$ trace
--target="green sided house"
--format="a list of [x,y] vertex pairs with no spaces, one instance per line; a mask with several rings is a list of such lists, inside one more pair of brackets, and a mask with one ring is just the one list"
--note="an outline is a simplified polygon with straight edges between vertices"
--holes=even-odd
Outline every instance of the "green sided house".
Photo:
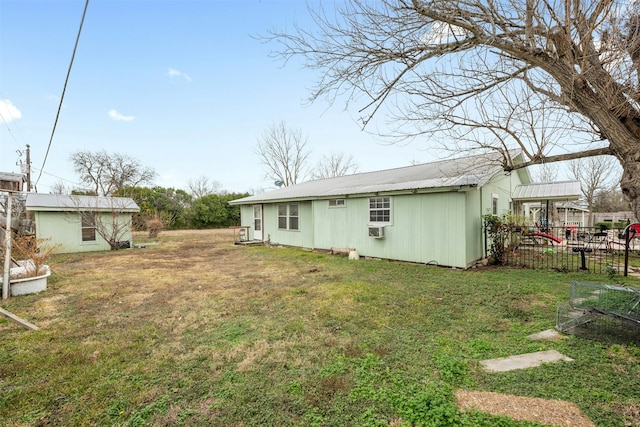
[[32,220],[36,238],[41,239],[50,239],[50,244],[57,245],[56,252],[61,253],[99,251],[112,249],[112,245],[121,248],[131,247],[132,238],[132,214],[140,211],[137,204],[130,198],[105,197],[27,193],[25,208]]
[[499,215],[511,212],[511,195],[518,185],[531,183],[530,177],[526,169],[505,173],[499,161],[486,155],[482,155],[386,170],[311,181],[236,200],[230,203],[241,206],[241,226],[248,230],[248,240],[268,241],[275,244],[321,250],[336,248],[356,249],[361,256],[467,268],[485,256],[485,244],[481,218],[488,213]]

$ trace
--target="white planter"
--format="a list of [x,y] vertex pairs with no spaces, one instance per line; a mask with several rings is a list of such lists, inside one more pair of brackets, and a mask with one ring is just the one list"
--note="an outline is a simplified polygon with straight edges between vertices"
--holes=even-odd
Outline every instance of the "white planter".
[[[41,267],[45,270],[44,274],[33,277],[9,279],[10,287],[10,295],[13,296],[29,294],[40,292],[46,290],[47,286],[47,279],[51,273],[49,267],[45,265]],[[0,284],[2,284],[2,279],[0,276]]]

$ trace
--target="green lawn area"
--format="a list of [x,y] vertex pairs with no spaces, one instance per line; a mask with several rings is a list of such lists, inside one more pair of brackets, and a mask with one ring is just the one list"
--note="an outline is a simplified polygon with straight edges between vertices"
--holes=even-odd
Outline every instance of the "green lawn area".
[[[516,422],[507,417],[457,409],[454,393],[457,389],[489,391],[573,402],[598,426],[627,426],[640,422],[640,349],[637,344],[611,344],[569,336],[557,341],[532,341],[526,336],[555,327],[557,303],[568,301],[571,280],[612,283],[607,275],[533,270],[486,268],[467,271],[379,260],[359,260],[296,249],[234,246],[227,232],[162,233],[158,245],[123,251],[57,256],[50,262],[53,272],[47,291],[2,302],[2,307],[42,327],[32,332],[0,318],[0,423],[4,426],[113,426],[538,426],[532,422]],[[479,360],[553,349],[575,360],[530,369],[488,374],[480,368]],[[638,279],[617,277],[627,285],[640,287]]]

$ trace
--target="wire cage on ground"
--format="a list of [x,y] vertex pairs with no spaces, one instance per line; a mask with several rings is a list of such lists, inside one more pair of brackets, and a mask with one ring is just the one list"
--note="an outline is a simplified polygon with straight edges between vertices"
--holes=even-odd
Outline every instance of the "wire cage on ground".
[[640,343],[640,289],[587,282],[575,282],[571,283],[569,302],[558,304],[556,327],[559,331],[601,341],[618,342],[631,342]]

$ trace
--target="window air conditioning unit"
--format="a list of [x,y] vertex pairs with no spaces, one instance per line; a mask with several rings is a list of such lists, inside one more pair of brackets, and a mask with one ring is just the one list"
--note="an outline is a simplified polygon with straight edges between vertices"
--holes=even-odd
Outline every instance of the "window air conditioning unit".
[[369,226],[368,229],[368,233],[369,237],[377,238],[379,239],[384,238],[384,226]]

